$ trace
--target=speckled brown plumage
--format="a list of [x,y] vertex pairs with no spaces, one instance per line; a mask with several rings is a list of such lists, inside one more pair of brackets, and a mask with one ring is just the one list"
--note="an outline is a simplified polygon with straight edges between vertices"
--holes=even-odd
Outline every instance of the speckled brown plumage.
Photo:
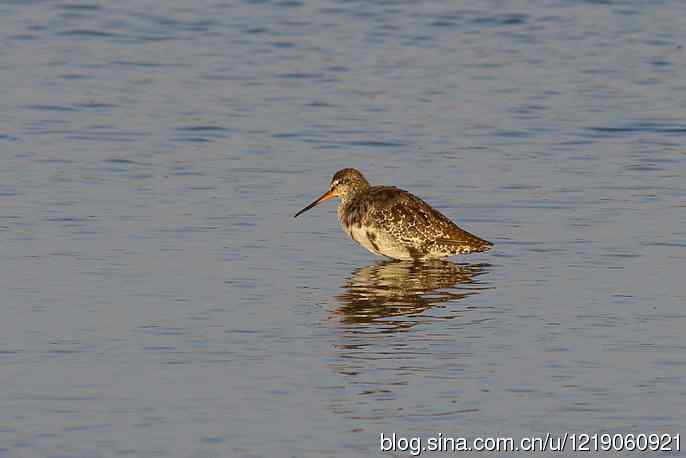
[[300,212],[296,216],[322,201],[335,197],[341,198],[337,211],[341,226],[349,236],[373,253],[397,259],[424,259],[443,258],[459,254],[485,251],[491,248],[491,243],[461,229],[449,219],[421,199],[406,191],[390,186],[371,186],[360,172],[354,169],[343,169],[335,174],[328,192]]

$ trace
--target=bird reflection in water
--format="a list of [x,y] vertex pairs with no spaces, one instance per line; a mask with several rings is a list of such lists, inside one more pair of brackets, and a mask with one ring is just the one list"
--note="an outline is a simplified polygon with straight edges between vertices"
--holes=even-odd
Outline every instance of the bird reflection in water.
[[418,321],[410,318],[417,316],[437,305],[460,300],[488,287],[478,281],[477,277],[487,272],[490,264],[457,264],[442,260],[423,261],[423,262],[390,260],[378,262],[354,271],[344,286],[345,291],[337,298],[343,304],[334,312],[339,315],[343,323],[348,325],[377,323],[387,330],[398,331],[414,326]]

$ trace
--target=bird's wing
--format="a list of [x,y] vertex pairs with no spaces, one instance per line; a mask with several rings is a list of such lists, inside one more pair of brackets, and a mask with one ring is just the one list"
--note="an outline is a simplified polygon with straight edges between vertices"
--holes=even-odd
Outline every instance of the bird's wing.
[[448,244],[489,245],[490,243],[461,229],[444,215],[413,194],[393,187],[385,187],[379,186],[371,189],[368,197],[376,203],[367,214],[369,218],[367,222],[390,234],[395,238],[415,245],[440,241]]
[[416,244],[420,239],[425,241],[432,240],[438,237],[449,235],[449,225],[452,224],[448,219],[417,197],[405,191],[391,187],[376,187],[370,191],[369,196],[375,204],[369,213],[369,223],[388,233],[397,240],[405,240]]

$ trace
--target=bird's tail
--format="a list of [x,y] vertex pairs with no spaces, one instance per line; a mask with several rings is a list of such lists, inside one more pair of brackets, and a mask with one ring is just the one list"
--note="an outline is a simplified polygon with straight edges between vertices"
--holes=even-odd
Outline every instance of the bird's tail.
[[463,237],[455,239],[438,239],[433,242],[437,245],[441,245],[448,248],[456,254],[463,254],[480,252],[484,252],[490,250],[494,244],[490,242],[473,235],[465,232]]

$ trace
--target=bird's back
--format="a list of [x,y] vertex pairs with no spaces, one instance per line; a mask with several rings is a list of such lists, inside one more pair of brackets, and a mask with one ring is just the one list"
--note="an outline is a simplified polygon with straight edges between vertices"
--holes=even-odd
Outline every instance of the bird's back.
[[[349,201],[339,212],[339,218],[342,226],[352,237],[372,252],[400,259],[440,258],[462,253],[484,251],[492,247],[491,243],[463,230],[441,213],[413,194],[395,187],[385,186],[372,186]],[[359,236],[369,239],[361,241]]]

